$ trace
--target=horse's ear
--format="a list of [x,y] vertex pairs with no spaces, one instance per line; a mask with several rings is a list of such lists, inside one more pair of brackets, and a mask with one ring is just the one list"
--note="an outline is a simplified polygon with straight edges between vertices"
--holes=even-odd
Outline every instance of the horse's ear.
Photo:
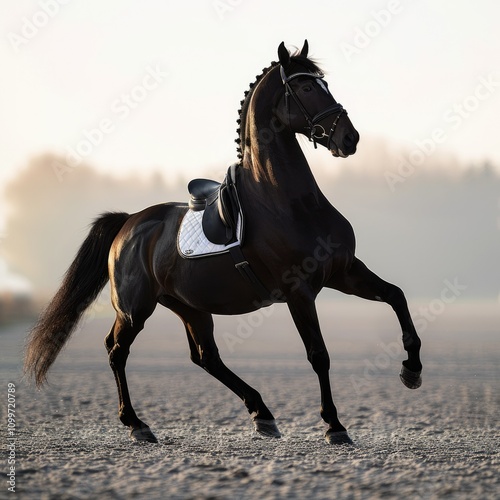
[[309,46],[308,48],[308,43],[307,39],[306,39],[300,53],[301,56],[306,58],[308,54]]
[[279,60],[280,64],[284,67],[288,66],[290,62],[290,54],[288,50],[285,46],[284,42],[281,42],[281,43],[278,48],[278,52]]

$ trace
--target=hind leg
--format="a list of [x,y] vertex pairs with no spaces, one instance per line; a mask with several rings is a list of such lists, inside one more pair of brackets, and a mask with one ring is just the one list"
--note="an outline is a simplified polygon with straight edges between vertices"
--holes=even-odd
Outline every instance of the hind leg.
[[403,339],[403,345],[408,354],[408,359],[404,361],[400,377],[404,385],[412,389],[420,388],[422,366],[419,355],[421,344],[409,312],[406,299],[401,289],[394,285],[384,281],[367,268],[363,262],[355,258],[350,269],[342,274],[332,276],[327,286],[348,294],[352,294],[367,299],[385,302],[391,305],[397,316],[401,326]]
[[119,402],[119,416],[120,420],[123,424],[131,429],[130,435],[133,440],[156,443],[157,439],[146,424],[138,418],[132,406],[125,371],[126,362],[130,351],[130,347],[138,334],[143,328],[144,322],[133,322],[129,319],[117,313],[117,317],[113,326],[105,341],[105,345],[108,353],[110,365],[114,375],[118,390]]
[[211,314],[195,310],[173,299],[164,297],[160,302],[178,315],[184,323],[190,347],[192,361],[217,379],[236,394],[244,403],[248,411],[252,416],[256,431],[263,435],[270,437],[281,437],[272,414],[264,403],[259,392],[247,384],[229,369],[223,362],[220,357],[213,333],[214,326]]

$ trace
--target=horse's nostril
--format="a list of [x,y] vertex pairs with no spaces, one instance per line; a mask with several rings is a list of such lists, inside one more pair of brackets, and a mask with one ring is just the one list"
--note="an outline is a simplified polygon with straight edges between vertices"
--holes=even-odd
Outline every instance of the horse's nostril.
[[351,133],[347,133],[349,134],[346,134],[343,140],[343,144],[347,147],[349,147],[353,145],[355,141],[355,138],[353,134]]

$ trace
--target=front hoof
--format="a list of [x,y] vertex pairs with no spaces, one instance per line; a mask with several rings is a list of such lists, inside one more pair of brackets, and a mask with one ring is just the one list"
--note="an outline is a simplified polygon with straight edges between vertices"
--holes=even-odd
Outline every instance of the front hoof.
[[403,365],[400,375],[400,379],[405,386],[411,389],[416,389],[420,387],[422,383],[421,372],[422,371],[416,372],[411,371]]
[[148,426],[136,429],[132,429],[130,433],[130,438],[135,441],[142,442],[158,443],[157,439]]
[[353,443],[347,432],[348,431],[336,431],[328,430],[325,435],[325,439],[329,444],[336,445],[353,445]]
[[266,437],[279,438],[282,436],[276,424],[276,420],[267,420],[255,418],[253,420],[255,431],[261,435]]

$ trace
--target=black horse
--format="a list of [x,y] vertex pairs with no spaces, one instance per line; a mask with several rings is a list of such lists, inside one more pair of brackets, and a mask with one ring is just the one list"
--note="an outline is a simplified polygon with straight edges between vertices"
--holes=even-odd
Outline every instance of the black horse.
[[[352,443],[345,428],[339,421],[332,397],[329,378],[330,359],[320,329],[314,301],[323,287],[390,304],[399,319],[404,347],[408,354],[399,377],[408,388],[418,388],[421,383],[420,341],[411,319],[404,294],[399,288],[380,279],[355,257],[355,238],[351,225],[329,202],[320,190],[295,136],[298,132],[328,149],[333,156],[344,158],[355,153],[359,137],[345,110],[332,96],[318,66],[308,56],[307,40],[301,50],[292,56],[282,43],[278,48],[279,62],[274,62],[259,75],[246,94],[240,110],[238,148],[240,161],[235,174],[244,220],[244,263],[251,271],[252,280],[245,280],[229,251],[197,259],[181,257],[177,245],[177,233],[188,208],[186,203],[169,203],[153,206],[135,214],[107,213],[97,219],[64,278],[62,285],[30,334],[25,355],[25,370],[41,385],[45,381],[48,370],[84,312],[109,280],[116,319],[105,341],[119,396],[119,418],[131,431],[132,439],[156,443],[156,438],[146,424],[138,418],[132,406],[126,381],[125,366],[131,345],[158,303],[172,310],[184,322],[193,362],[219,380],[243,400],[259,433],[273,437],[281,436],[272,415],[258,393],[223,364],[214,340],[212,314],[236,315],[251,312],[274,301],[286,302],[306,349],[307,357],[319,379],[321,395],[321,416],[328,425],[326,438],[329,443]],[[297,266],[307,267],[312,272],[290,275]],[[270,292],[267,301],[262,290]]]

